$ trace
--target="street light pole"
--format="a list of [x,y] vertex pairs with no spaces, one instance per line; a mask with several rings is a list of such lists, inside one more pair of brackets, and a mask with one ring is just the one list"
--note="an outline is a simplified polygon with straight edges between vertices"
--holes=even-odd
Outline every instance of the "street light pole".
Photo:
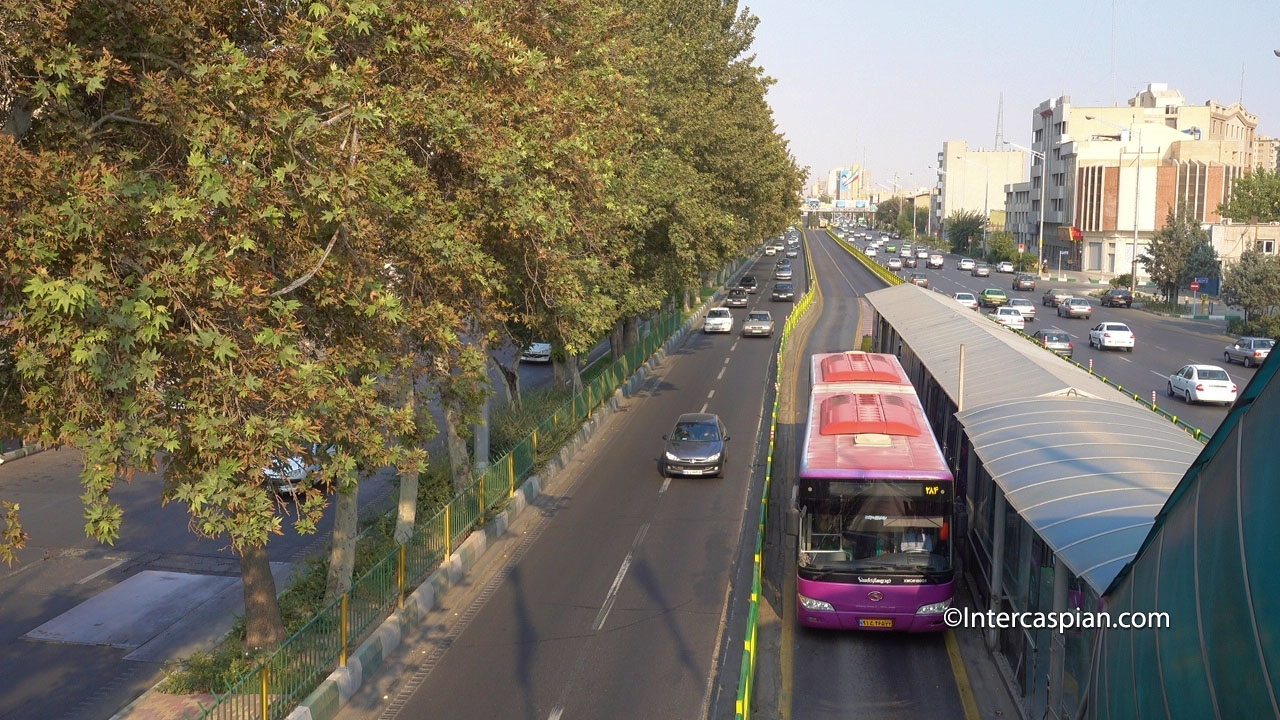
[[1046,179],[1047,159],[1045,154],[1025,146],[1005,140],[1005,144],[1030,153],[1033,157],[1041,159],[1041,183],[1040,206],[1038,217],[1039,228],[1038,233],[1037,250],[1038,256],[1036,270],[1039,275],[1040,268],[1044,267],[1044,224]]

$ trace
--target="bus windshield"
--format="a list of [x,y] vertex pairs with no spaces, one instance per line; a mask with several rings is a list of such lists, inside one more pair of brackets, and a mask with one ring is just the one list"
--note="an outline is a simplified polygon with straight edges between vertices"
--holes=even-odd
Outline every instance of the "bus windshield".
[[799,563],[800,569],[870,573],[908,573],[915,574],[950,571],[951,567],[951,489],[949,483],[939,482],[825,482],[823,491],[805,500],[801,530]]

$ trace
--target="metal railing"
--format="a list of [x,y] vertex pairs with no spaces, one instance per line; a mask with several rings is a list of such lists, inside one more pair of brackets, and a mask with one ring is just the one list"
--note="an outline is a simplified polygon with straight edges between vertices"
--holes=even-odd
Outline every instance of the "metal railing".
[[[224,693],[215,693],[212,706],[198,710],[195,718],[221,720],[276,720],[289,714],[335,667],[345,666],[352,647],[404,602],[405,595],[425,581],[486,518],[487,513],[505,504],[540,463],[550,458],[631,375],[679,330],[687,315],[678,309],[662,312],[649,324],[640,342],[608,366],[485,469],[483,473],[432,516],[419,524],[406,544],[396,547],[357,578],[349,591],[318,612],[261,663],[230,684]],[[727,279],[743,268],[745,261],[732,272],[722,273]]]

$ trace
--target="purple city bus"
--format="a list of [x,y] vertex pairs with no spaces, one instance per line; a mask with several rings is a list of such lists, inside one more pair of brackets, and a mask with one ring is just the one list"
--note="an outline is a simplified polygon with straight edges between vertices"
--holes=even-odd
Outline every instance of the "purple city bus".
[[913,631],[944,630],[943,615],[955,595],[951,531],[954,495],[953,479],[912,386],[895,356],[864,353],[816,354],[812,361],[812,384],[800,472],[796,482],[797,586],[797,618],[807,627]]

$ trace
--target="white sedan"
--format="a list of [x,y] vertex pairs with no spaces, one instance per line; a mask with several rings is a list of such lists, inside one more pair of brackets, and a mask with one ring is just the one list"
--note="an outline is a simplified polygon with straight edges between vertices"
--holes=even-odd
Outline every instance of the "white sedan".
[[1092,328],[1089,332],[1089,344],[1101,350],[1108,348],[1120,348],[1132,352],[1135,346],[1136,337],[1129,327],[1123,323],[1113,322],[1102,322]]
[[877,256],[878,252],[876,247],[872,246],[866,249],[865,254],[869,257],[873,257]]
[[551,362],[552,347],[550,343],[534,341],[521,355],[520,360],[523,362],[532,362],[547,363]]
[[1012,329],[1025,330],[1025,320],[1022,314],[1015,307],[1005,307],[999,307],[989,314],[990,318],[1003,325]]
[[1025,321],[1031,322],[1035,320],[1036,314],[1036,307],[1031,301],[1024,298],[1016,298],[1010,298],[1007,306],[1016,310],[1021,313]]
[[733,329],[733,317],[730,311],[726,308],[715,308],[708,311],[707,315],[704,320],[703,333],[717,332],[730,333]]
[[997,264],[996,272],[1001,273],[1014,273],[1014,267],[1012,263],[1008,261],[1002,261]]
[[888,260],[887,268],[891,270],[902,270],[902,262],[900,258],[895,257]]
[[957,292],[951,297],[958,303],[973,310],[977,310],[979,305],[976,297],[973,293],[967,292]]
[[1169,377],[1166,392],[1171,396],[1180,396],[1188,403],[1210,402],[1233,403],[1237,396],[1237,387],[1223,368],[1210,365],[1187,365]]

